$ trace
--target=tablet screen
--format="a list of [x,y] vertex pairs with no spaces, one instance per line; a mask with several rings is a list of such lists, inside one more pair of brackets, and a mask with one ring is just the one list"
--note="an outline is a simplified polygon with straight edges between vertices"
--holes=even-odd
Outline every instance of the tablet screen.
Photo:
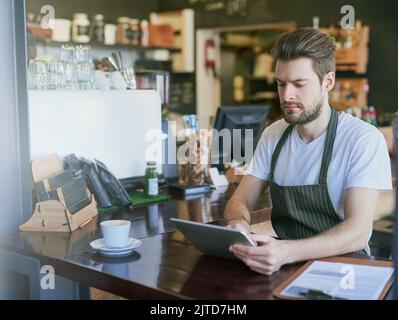
[[180,232],[200,251],[205,254],[233,259],[237,259],[229,250],[229,246],[235,244],[239,244],[251,246],[256,246],[255,242],[242,232],[236,229],[227,227],[202,223],[172,218],[171,221],[173,221]]

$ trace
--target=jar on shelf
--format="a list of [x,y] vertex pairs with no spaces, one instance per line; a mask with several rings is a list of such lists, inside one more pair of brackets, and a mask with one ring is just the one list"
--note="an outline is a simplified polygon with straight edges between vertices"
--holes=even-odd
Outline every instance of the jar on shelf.
[[137,19],[130,19],[130,23],[129,34],[130,44],[139,46],[138,45],[140,44],[140,27],[139,20]]
[[109,45],[113,45],[115,44],[117,39],[116,40],[117,29],[116,25],[112,24],[105,24],[104,31],[104,44]]
[[146,198],[156,197],[158,194],[158,175],[156,163],[155,161],[149,161],[148,160],[147,165],[145,172],[145,176],[144,193]]
[[126,17],[119,17],[117,20],[117,35],[116,40],[118,44],[126,45],[130,44],[130,40],[129,36],[130,32],[130,18]]
[[91,41],[98,43],[103,43],[105,42],[104,29],[105,28],[104,17],[102,14],[98,14],[93,17],[93,22],[92,22],[90,35],[91,37]]
[[51,40],[55,42],[63,42],[65,43],[70,41],[71,31],[72,22],[71,20],[63,19],[54,19],[54,28],[52,32]]
[[77,13],[73,15],[72,30],[72,41],[76,42],[77,43],[86,43],[90,42],[90,29],[89,31],[90,26],[90,22],[86,13]]

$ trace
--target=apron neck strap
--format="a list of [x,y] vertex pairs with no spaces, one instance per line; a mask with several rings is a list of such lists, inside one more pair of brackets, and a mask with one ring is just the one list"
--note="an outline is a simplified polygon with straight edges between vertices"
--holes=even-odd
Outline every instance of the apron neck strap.
[[271,163],[270,176],[270,181],[273,181],[273,177],[276,164],[278,158],[282,148],[289,135],[290,135],[294,127],[294,125],[290,124],[285,130],[276,147],[272,155]]
[[326,140],[323,154],[322,163],[319,178],[319,184],[326,184],[327,180],[327,174],[332,153],[337,129],[338,121],[338,114],[332,107],[331,111],[331,115],[328,127],[327,132]]

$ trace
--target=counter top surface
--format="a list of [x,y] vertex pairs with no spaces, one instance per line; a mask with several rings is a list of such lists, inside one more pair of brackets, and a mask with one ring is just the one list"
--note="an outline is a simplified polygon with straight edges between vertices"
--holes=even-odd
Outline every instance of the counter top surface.
[[[285,265],[280,271],[269,277],[253,272],[241,262],[202,255],[175,229],[174,224],[170,221],[172,217],[202,222],[222,224],[222,215],[227,201],[235,188],[231,185],[228,189],[215,191],[211,194],[193,199],[186,199],[175,197],[171,200],[153,205],[100,214],[96,218],[83,228],[70,233],[21,232],[0,237],[0,246],[12,251],[40,259],[41,264],[51,264],[57,274],[75,281],[131,299],[272,299],[272,291],[303,264]],[[101,237],[99,222],[110,219],[127,219],[132,222],[130,236],[142,240],[142,245],[131,255],[126,257],[112,258],[102,256],[89,246],[90,242]],[[265,194],[257,207],[266,209],[255,211],[252,216],[255,223],[269,219],[270,209],[269,195]]]

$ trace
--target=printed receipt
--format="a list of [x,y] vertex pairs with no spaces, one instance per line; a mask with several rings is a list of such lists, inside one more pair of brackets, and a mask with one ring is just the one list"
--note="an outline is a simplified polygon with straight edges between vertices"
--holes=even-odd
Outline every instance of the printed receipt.
[[394,272],[394,268],[341,263],[337,262],[314,261],[309,267],[285,288],[280,294],[287,296],[301,298],[310,290],[320,291],[335,298],[353,300],[377,300],[380,296],[387,282]]

